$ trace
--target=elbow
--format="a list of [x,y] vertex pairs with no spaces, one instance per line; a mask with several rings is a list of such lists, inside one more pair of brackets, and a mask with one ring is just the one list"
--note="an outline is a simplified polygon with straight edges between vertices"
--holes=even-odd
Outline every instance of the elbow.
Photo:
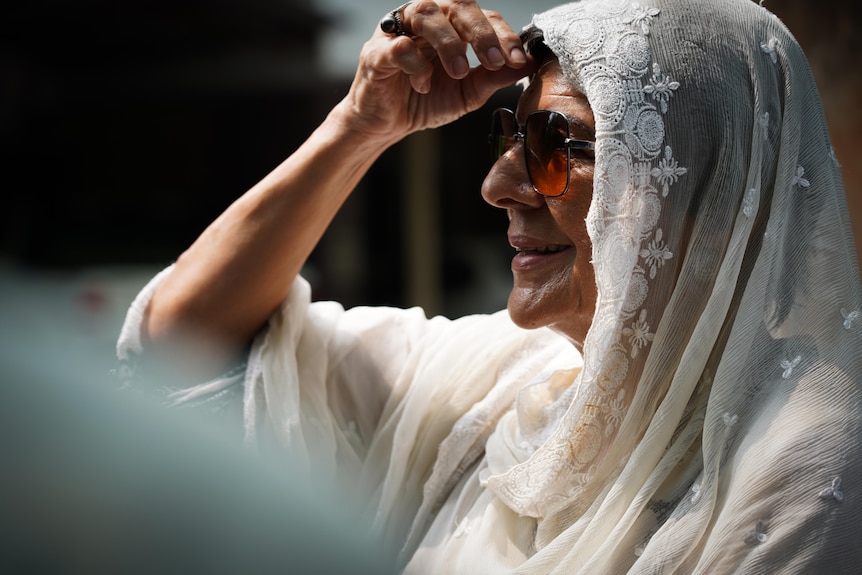
[[218,376],[236,362],[247,346],[247,342],[226,336],[223,331],[203,320],[192,302],[172,295],[169,291],[160,287],[155,293],[145,310],[141,327],[141,343],[144,355],[150,361],[158,364],[160,373],[166,373],[182,381],[196,383]]

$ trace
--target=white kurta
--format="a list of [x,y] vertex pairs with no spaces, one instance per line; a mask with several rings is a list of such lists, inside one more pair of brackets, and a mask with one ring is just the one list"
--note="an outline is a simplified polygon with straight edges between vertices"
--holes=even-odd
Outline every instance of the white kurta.
[[[250,442],[273,439],[306,464],[313,477],[335,478],[381,536],[386,552],[403,563],[420,546],[407,572],[439,572],[454,568],[444,563],[463,557],[482,558],[479,564],[457,567],[457,572],[501,572],[522,563],[530,553],[536,521],[518,516],[482,486],[479,478],[486,469],[483,454],[486,440],[500,418],[512,409],[518,391],[531,383],[546,382],[556,371],[570,383],[579,369],[581,357],[568,341],[547,329],[524,330],[513,325],[506,312],[450,320],[442,317],[426,318],[422,310],[360,307],[346,310],[334,302],[311,302],[309,284],[298,278],[287,299],[252,346],[245,375],[231,384],[244,386],[245,435]],[[140,321],[155,287],[171,269],[167,269],[146,286],[131,307],[117,349],[122,360],[140,353]],[[201,400],[201,391],[224,392],[224,385],[207,384],[183,395]],[[479,553],[455,553],[464,546],[475,546]]]
[[[304,460],[314,477],[339,479],[385,543],[385,554],[414,573],[627,574],[856,574],[862,564],[862,499],[858,485],[862,467],[862,292],[839,166],[830,144],[816,88],[800,47],[779,20],[757,3],[741,0],[694,3],[683,0],[580,0],[534,17],[528,41],[541,37],[558,59],[573,89],[582,90],[595,114],[596,138],[593,196],[586,220],[596,277],[596,311],[584,344],[584,369],[572,345],[548,330],[522,331],[504,314],[428,320],[420,310],[344,309],[333,303],[310,303],[309,288],[301,279],[252,348],[245,377],[208,383],[183,394],[184,401],[243,382],[246,435],[250,439],[270,437]],[[119,352],[127,357],[139,350],[138,326],[148,296],[146,290],[131,312]]]

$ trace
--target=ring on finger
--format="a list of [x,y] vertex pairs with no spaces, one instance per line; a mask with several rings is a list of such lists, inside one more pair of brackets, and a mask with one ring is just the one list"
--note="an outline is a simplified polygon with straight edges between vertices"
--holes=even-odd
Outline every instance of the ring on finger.
[[383,32],[391,36],[398,36],[411,35],[403,28],[403,9],[411,3],[409,0],[382,18],[380,22],[380,27]]

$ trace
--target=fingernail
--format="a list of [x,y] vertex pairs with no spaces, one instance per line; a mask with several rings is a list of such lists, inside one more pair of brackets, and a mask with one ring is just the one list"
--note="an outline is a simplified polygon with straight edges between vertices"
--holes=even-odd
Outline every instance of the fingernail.
[[430,92],[430,82],[426,82],[421,85],[419,89],[419,93],[426,94]]
[[467,75],[469,71],[469,64],[465,56],[459,56],[452,61],[452,69],[457,78],[461,78]]
[[492,47],[486,51],[486,56],[489,63],[494,66],[502,66],[505,64],[505,60],[500,50],[496,47]]
[[510,54],[511,60],[512,58],[513,63],[517,63],[521,64],[526,63],[527,60],[525,52],[519,47],[516,47],[511,50]]

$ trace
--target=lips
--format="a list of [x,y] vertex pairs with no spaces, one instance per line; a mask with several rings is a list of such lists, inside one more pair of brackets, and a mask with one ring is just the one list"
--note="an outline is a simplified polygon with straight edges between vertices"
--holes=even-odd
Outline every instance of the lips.
[[516,272],[525,272],[539,269],[547,265],[558,266],[565,262],[569,265],[570,253],[574,245],[567,243],[562,243],[546,238],[519,236],[509,236],[510,245],[517,251],[512,261],[512,270]]
[[551,254],[563,251],[573,247],[570,241],[559,234],[554,234],[555,238],[549,234],[535,235],[536,236],[522,233],[513,233],[514,230],[510,230],[508,237],[509,243],[519,254],[523,253],[538,254]]

